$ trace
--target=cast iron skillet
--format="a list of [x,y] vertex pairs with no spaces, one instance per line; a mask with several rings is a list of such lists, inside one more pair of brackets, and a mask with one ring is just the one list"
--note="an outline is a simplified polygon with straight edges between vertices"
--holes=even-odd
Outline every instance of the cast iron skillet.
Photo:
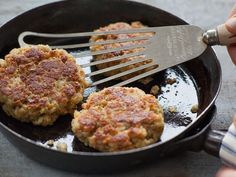
[[[44,128],[40,127],[36,127],[29,124],[19,122],[9,117],[0,109],[0,125],[2,131],[9,140],[17,147],[30,157],[49,165],[68,170],[73,170],[83,172],[104,172],[124,169],[146,161],[150,161],[172,153],[174,149],[185,150],[187,146],[183,147],[187,140],[194,144],[196,138],[189,138],[190,134],[195,134],[200,131],[206,130],[212,120],[212,116],[207,115],[211,110],[219,90],[221,82],[221,69],[218,61],[212,49],[208,48],[201,56],[182,65],[168,69],[153,76],[153,81],[146,85],[137,82],[129,85],[138,87],[149,93],[152,86],[158,84],[162,90],[156,97],[164,107],[165,117],[165,129],[160,141],[145,147],[127,151],[106,153],[98,152],[93,149],[86,147],[75,138],[70,130],[71,117],[67,116],[61,117],[53,126]],[[186,24],[187,23],[175,16],[157,8],[135,2],[120,0],[102,0],[98,1],[90,0],[77,0],[73,1],[65,1],[49,4],[29,11],[15,18],[0,28],[0,57],[4,57],[12,48],[18,47],[17,38],[19,34],[24,31],[32,31],[52,33],[59,33],[91,31],[99,27],[115,22],[123,21],[127,22],[136,21],[140,21],[149,26],[160,26]],[[62,141],[67,143],[68,147],[68,152],[60,152],[46,145],[46,141],[52,139],[58,142]],[[92,92],[108,86],[113,83],[95,88],[90,88],[85,91],[85,99]],[[198,113],[191,113],[190,108],[195,104],[199,104],[199,109]],[[200,150],[202,148],[207,133],[203,135],[198,142]],[[171,113],[167,110],[169,106],[177,106],[178,113]],[[65,39],[54,41],[45,41],[49,44],[58,44],[67,42]],[[176,78],[177,82],[171,85],[166,83],[166,78]],[[28,40],[32,42],[41,43],[41,39],[33,40],[29,38]],[[77,39],[69,42],[79,42]],[[68,51],[74,53],[79,51]]]

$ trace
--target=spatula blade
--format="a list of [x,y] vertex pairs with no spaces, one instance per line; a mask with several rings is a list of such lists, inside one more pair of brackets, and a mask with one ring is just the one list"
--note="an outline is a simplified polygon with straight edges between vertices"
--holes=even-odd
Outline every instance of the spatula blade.
[[156,34],[151,40],[152,45],[147,49],[147,53],[149,58],[155,58],[155,59],[159,66],[158,70],[162,70],[170,67],[187,61],[195,58],[202,54],[207,47],[207,45],[203,42],[202,37],[204,30],[196,26],[188,25],[179,25],[181,26],[176,26],[156,27],[155,30]]

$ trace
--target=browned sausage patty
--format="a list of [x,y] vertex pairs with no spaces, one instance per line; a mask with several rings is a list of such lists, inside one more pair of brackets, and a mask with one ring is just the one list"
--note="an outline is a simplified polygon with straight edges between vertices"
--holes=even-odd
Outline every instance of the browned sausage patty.
[[61,115],[72,113],[76,108],[76,106],[83,98],[82,94],[86,85],[84,73],[80,66],[76,64],[75,59],[64,50],[58,50],[60,49],[52,50],[48,46],[40,45],[35,46],[29,46],[22,48],[13,49],[9,54],[5,56],[5,60],[0,59],[0,101],[3,107],[3,110],[9,115],[23,122],[31,122],[35,125],[45,126],[50,125]]
[[[91,37],[90,41],[93,42],[98,42],[117,39],[122,39],[147,36],[149,37],[153,36],[153,33],[135,33],[131,34],[121,34],[113,35],[115,34],[110,35],[94,36]],[[133,22],[130,24],[122,22],[118,22],[104,27],[102,27],[94,31],[105,31],[120,30],[124,30],[140,28],[145,28],[145,26],[140,22]],[[146,42],[145,40],[140,40],[138,41],[134,41],[119,43],[115,43],[103,45],[98,45],[92,46],[90,47],[91,51],[97,51],[114,48],[119,48],[125,46],[137,45],[142,44]],[[95,60],[100,61],[98,60],[102,60],[113,57],[120,56],[131,53],[143,51],[143,48],[133,48],[135,49],[123,50],[95,56]],[[105,76],[111,76],[121,72],[135,68],[141,66],[150,62],[152,60],[146,60],[146,61],[134,64],[118,69],[104,73]],[[143,56],[136,56],[134,57],[125,58],[121,60],[119,60],[97,65],[98,70],[99,69],[103,69],[112,66],[141,58],[143,58]],[[132,74],[126,75],[121,77],[122,80],[126,80],[137,75],[147,71],[151,69],[150,68],[146,68],[148,69],[141,70]]]
[[164,126],[163,111],[156,98],[150,94],[146,94],[141,90],[137,88],[119,87],[109,87],[111,88],[106,88],[99,92],[93,93],[89,96],[87,102],[82,105],[82,111],[75,111],[73,120],[72,121],[72,130],[79,140],[83,142],[87,145],[101,151],[118,151],[131,149],[145,146],[158,141],[162,133]]

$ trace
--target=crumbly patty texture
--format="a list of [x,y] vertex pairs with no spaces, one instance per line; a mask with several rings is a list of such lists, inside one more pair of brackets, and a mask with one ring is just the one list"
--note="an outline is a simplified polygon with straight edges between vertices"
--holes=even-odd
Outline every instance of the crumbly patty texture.
[[[109,40],[120,39],[124,39],[138,37],[143,37],[147,36],[149,37],[153,36],[153,33],[134,33],[132,34],[121,34],[113,35],[115,34],[110,35],[94,36],[91,37],[90,41],[93,42],[99,42]],[[94,31],[103,31],[122,30],[135,29],[139,28],[143,28],[147,27],[142,24],[143,23],[136,21],[138,22],[133,22],[130,24],[123,22],[119,22],[103,27],[100,28]],[[140,40],[138,41],[134,41],[119,43],[115,43],[103,45],[99,45],[91,46],[90,49],[92,51],[98,51],[107,49],[118,48],[126,46],[129,46],[142,44],[146,42],[145,40]],[[108,53],[95,56],[94,59],[98,61],[113,57],[120,56],[127,54],[143,51],[143,48],[133,48],[135,49],[124,50]],[[105,76],[111,76],[140,66],[151,62],[151,60],[147,60],[142,62],[134,64],[118,69],[104,73]],[[126,58],[116,61],[109,62],[97,65],[98,70],[99,69],[103,69],[112,66],[130,61],[136,60],[140,58],[143,58],[143,56],[136,56],[132,57]],[[149,70],[154,67],[144,69],[128,75],[123,76],[119,79],[126,80]]]
[[26,47],[13,49],[9,54],[5,56],[5,60],[0,59],[0,101],[5,112],[9,115],[23,122],[31,122],[35,125],[39,125],[43,126],[52,125],[55,120],[61,115],[69,113],[73,113],[76,108],[76,106],[83,98],[83,91],[87,84],[84,78],[84,72],[79,65],[77,65],[74,58],[64,50],[57,49],[53,50],[44,45],[38,45],[36,46],[28,46]]
[[154,143],[159,140],[164,128],[163,110],[154,96],[145,93],[141,90],[137,88],[119,87],[108,87],[99,92],[93,93],[88,98],[87,102],[82,105],[82,111],[75,111],[73,120],[72,121],[72,130],[79,140],[91,147],[100,151],[119,151],[142,147]]

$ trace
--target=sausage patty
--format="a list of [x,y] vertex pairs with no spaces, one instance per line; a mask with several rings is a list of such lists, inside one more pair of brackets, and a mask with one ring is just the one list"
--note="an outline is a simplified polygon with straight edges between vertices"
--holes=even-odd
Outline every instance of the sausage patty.
[[[138,37],[152,37],[154,33],[134,33],[130,34],[114,34],[98,36],[93,36],[90,38],[90,42],[98,42],[117,39],[124,39]],[[104,31],[121,30],[125,30],[141,28],[145,28],[147,26],[145,26],[140,22],[133,22],[130,24],[123,22],[116,22],[118,23],[111,24],[107,26],[99,28],[100,29],[94,30],[97,32]],[[91,52],[92,51],[98,51],[115,48],[120,48],[120,47],[136,45],[142,44],[146,42],[146,40],[139,40],[135,41],[125,42],[119,43],[115,43],[103,45],[95,45],[90,47]],[[98,55],[97,54],[94,58],[96,61],[103,60],[114,57],[132,53],[140,52],[144,50],[143,48],[133,48],[135,49],[123,50],[109,53]],[[141,62],[124,67],[111,71],[104,73],[105,76],[110,76],[129,70],[143,65],[151,62],[151,60],[147,60],[142,62]],[[141,58],[145,57],[143,56],[133,56],[135,57],[124,58],[120,60],[105,63],[97,65],[96,65],[99,70],[102,69],[112,66]],[[145,69],[144,69],[128,75],[123,76],[119,79],[126,80],[140,74],[149,70],[153,68],[154,67],[150,67]]]
[[119,87],[109,87],[111,88],[106,88],[101,91],[91,94],[86,102],[82,106],[82,111],[75,111],[73,120],[72,121],[72,130],[79,140],[91,147],[100,151],[119,151],[142,147],[154,143],[160,139],[164,126],[163,111],[156,98],[152,95],[146,94],[141,90],[137,88]]
[[84,78],[85,77],[84,72],[79,65],[77,65],[74,58],[64,50],[57,49],[53,50],[47,46],[41,45],[29,46],[26,47],[13,49],[9,54],[5,56],[5,60],[0,59],[0,101],[3,107],[3,110],[9,115],[23,122],[31,122],[35,125],[39,125],[43,126],[52,125],[55,120],[61,115],[69,113],[73,113],[76,108],[76,105],[82,100],[83,91],[87,84]]

